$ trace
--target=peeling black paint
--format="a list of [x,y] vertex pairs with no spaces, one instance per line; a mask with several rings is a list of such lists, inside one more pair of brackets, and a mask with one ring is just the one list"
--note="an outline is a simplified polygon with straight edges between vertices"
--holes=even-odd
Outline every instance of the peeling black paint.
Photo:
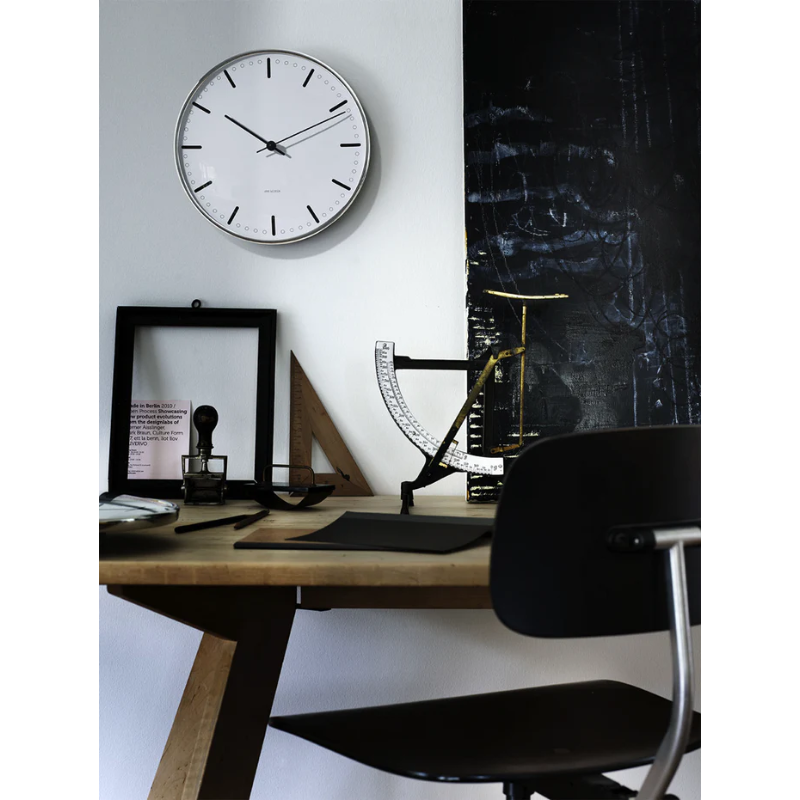
[[[524,440],[583,429],[700,422],[700,342],[699,9],[694,2],[619,2],[615,0],[515,2],[490,1],[464,3],[465,111],[465,182],[468,261],[467,301],[469,357],[477,357],[489,343],[503,344],[520,335],[520,302],[486,296],[485,288],[524,294],[567,293],[570,299],[529,305]],[[518,434],[519,366],[517,361],[498,373],[494,421],[498,444],[513,444]],[[469,476],[470,499],[495,499],[498,483],[483,476]],[[470,418],[470,452],[480,452],[481,409],[478,405]]]

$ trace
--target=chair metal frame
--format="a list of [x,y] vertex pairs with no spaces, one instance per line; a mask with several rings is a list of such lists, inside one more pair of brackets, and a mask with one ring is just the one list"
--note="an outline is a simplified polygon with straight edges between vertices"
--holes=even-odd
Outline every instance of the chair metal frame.
[[[611,550],[631,553],[658,550],[667,550],[666,570],[669,593],[669,612],[671,655],[673,679],[671,716],[668,728],[639,792],[627,792],[623,786],[604,776],[575,780],[580,794],[587,790],[586,800],[599,800],[603,797],[627,797],[639,800],[665,800],[670,797],[666,792],[680,764],[689,740],[694,698],[694,672],[685,557],[685,547],[700,546],[701,531],[699,526],[671,526],[659,528],[631,528],[611,530],[608,535],[608,545]],[[524,783],[508,783],[504,785],[504,793],[508,800],[528,800],[542,784],[538,781],[531,785]],[[560,793],[557,788],[555,793],[548,792],[546,797],[557,800]],[[570,799],[574,796],[569,790]]]
[[638,800],[661,800],[677,770],[688,742],[694,698],[694,671],[684,548],[688,546],[700,545],[700,526],[684,526],[653,530],[654,549],[667,550],[667,569],[670,594],[670,633],[673,679],[672,699],[673,703],[669,728],[658,750],[654,761],[637,796]]

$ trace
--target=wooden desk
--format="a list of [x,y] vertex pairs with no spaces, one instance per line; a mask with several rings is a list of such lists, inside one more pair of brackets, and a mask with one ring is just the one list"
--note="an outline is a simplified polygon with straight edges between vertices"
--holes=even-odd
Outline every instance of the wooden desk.
[[[100,549],[100,580],[111,594],[201,630],[204,634],[149,795],[150,800],[242,800],[249,797],[296,608],[321,610],[333,608],[489,608],[489,543],[452,554],[440,555],[354,551],[234,550],[233,543],[258,527],[270,526],[306,532],[325,526],[347,510],[397,513],[401,504],[397,497],[329,498],[319,506],[300,512],[275,511],[252,528],[236,531],[228,527],[175,535],[171,527],[127,534],[107,533]],[[496,505],[470,505],[458,498],[418,497],[412,513],[493,518]],[[183,507],[178,525],[261,509],[259,505],[234,501],[223,507]]]

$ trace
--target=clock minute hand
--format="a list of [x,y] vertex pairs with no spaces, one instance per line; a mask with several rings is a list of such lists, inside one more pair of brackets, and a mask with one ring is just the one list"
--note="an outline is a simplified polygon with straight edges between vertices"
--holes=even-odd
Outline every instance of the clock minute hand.
[[227,119],[253,136],[258,139],[266,145],[266,149],[275,150],[283,155],[287,155],[285,148],[278,147],[276,143],[265,139],[238,121],[228,115],[224,115],[226,119]]
[[324,120],[313,125],[296,132],[282,139],[277,141],[276,144],[279,144],[285,141],[311,129],[340,116],[348,112],[343,111]]
[[[276,146],[287,140],[327,122],[340,116],[348,112],[341,112],[339,113],[296,132],[276,142]],[[256,152],[263,152],[264,149],[269,149],[269,143],[267,143],[267,148],[263,148]]]

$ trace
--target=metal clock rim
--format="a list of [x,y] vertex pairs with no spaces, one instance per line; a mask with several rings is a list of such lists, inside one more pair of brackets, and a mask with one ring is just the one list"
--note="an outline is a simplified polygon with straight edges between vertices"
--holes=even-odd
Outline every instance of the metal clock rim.
[[[174,142],[175,167],[182,187],[197,212],[207,221],[229,236],[259,245],[276,246],[291,244],[308,239],[323,231],[342,218],[353,205],[366,179],[369,169],[371,157],[371,140],[369,122],[365,111],[358,97],[349,84],[338,72],[317,58],[298,51],[266,48],[253,51],[249,51],[227,58],[206,72],[193,87],[182,104],[175,127]],[[314,230],[292,238],[275,241],[256,239],[234,232],[223,226],[204,212],[188,186],[182,170],[180,147],[181,123],[185,112],[196,92],[209,78],[228,65],[236,61],[265,53],[274,53],[301,57],[317,64],[334,75],[351,94],[361,114],[364,123],[366,151],[364,168],[358,184],[354,188],[348,204],[339,213]]]

